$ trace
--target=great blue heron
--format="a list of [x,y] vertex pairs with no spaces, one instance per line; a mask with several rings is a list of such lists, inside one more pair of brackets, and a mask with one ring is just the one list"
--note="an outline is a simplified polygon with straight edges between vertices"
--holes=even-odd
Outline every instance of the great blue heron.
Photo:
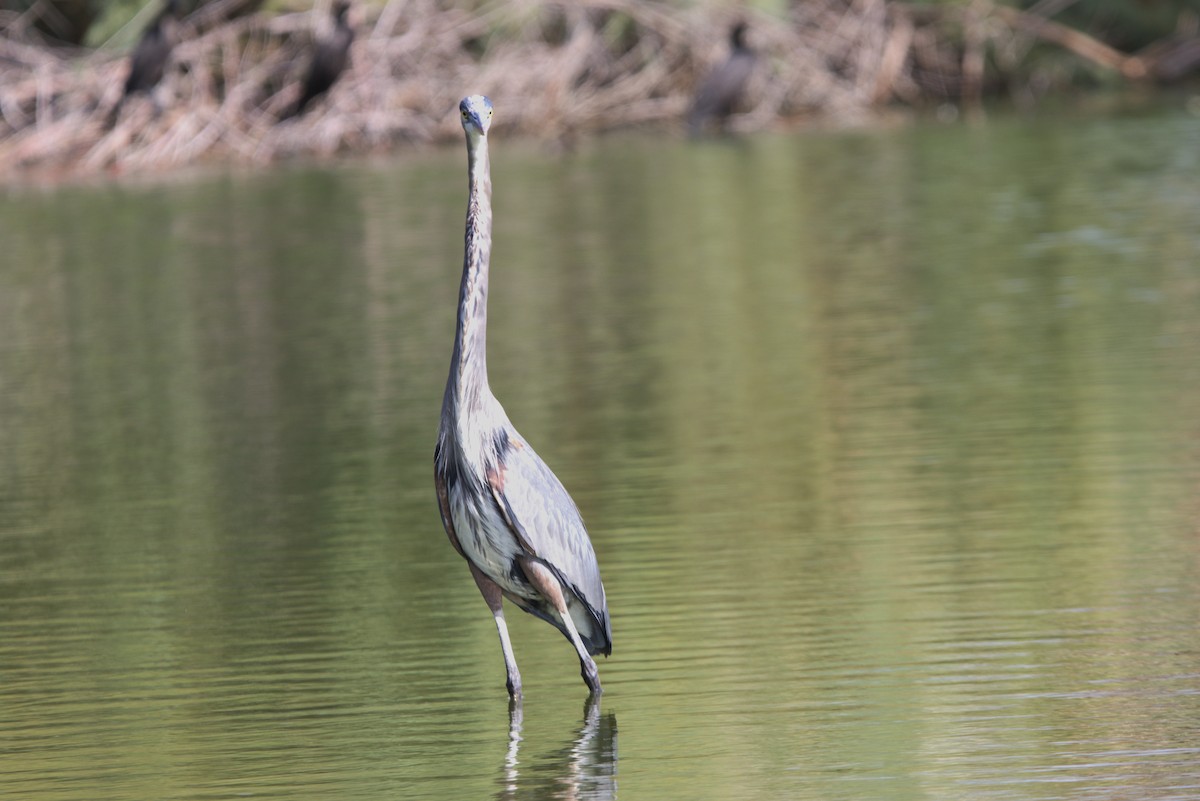
[[332,25],[317,33],[312,59],[309,65],[298,102],[283,116],[287,118],[303,114],[312,102],[327,92],[339,78],[347,65],[349,52],[355,33],[346,18],[350,4],[344,0],[338,0],[332,7],[330,16]]
[[748,26],[743,20],[733,25],[730,31],[730,53],[726,60],[712,69],[702,81],[696,92],[688,118],[688,127],[690,135],[698,135],[710,119],[723,126],[736,108],[755,66],[757,58],[755,52],[746,44],[745,37]]
[[492,103],[478,94],[462,100],[459,107],[466,136],[469,167],[469,196],[465,230],[465,251],[452,358],[444,396],[435,459],[435,481],[443,525],[455,549],[467,560],[471,573],[495,619],[506,666],[508,691],[515,698],[521,695],[521,681],[503,613],[503,598],[556,626],[575,646],[584,680],[593,694],[602,692],[593,654],[611,654],[611,630],[605,594],[595,555],[579,511],[559,480],[515,429],[489,387],[486,363],[486,308],[492,227],[491,186],[487,136],[493,114]]

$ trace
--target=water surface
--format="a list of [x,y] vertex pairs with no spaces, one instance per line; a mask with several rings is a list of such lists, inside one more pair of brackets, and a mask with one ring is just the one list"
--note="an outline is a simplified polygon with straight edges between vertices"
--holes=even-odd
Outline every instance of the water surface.
[[1079,118],[693,143],[618,136],[557,157],[501,140],[494,145],[496,224],[489,337],[492,384],[514,422],[569,487],[589,524],[607,586],[615,641],[600,705],[588,705],[572,649],[550,626],[514,611],[508,617],[527,690],[523,707],[510,710],[492,620],[437,520],[430,461],[450,349],[461,257],[466,157],[456,149],[389,162],[200,177],[183,183],[9,192],[0,209],[0,782],[7,796],[38,801],[225,798],[1180,799],[1200,797],[1200,358],[1200,122],[1164,113],[1118,118]]

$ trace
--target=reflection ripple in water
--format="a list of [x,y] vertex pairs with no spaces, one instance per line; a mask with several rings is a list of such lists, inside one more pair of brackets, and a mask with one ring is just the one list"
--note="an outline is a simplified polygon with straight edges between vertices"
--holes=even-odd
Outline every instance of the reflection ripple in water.
[[604,568],[615,638],[602,708],[583,708],[574,656],[552,629],[520,615],[509,622],[530,693],[518,714],[507,710],[493,625],[441,531],[428,477],[461,257],[460,149],[416,161],[213,177],[167,186],[67,188],[0,197],[0,465],[0,784],[8,796],[36,801],[262,797],[305,799],[616,798],[616,718],[621,718],[620,799],[1071,799],[1188,799],[1200,796],[1200,561],[1195,548],[1200,459],[1198,170],[1195,120],[1166,115],[1027,121],[691,144],[614,137],[557,160],[516,148],[498,153],[490,364],[497,395],[579,502]]

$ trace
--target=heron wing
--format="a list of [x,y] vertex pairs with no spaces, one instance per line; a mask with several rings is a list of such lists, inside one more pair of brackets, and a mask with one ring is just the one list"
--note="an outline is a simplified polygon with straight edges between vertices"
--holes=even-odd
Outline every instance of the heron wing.
[[498,460],[496,469],[490,470],[487,477],[489,485],[505,520],[524,549],[547,565],[586,607],[595,624],[590,639],[596,643],[597,651],[611,651],[611,633],[604,590],[595,554],[579,511],[560,481],[527,443],[511,432],[501,433],[497,443]]
[[[446,481],[441,471],[435,467],[435,484],[440,512],[444,528],[453,546],[460,556],[466,558],[457,536],[451,513],[448,488]],[[435,450],[435,466],[438,461]]]

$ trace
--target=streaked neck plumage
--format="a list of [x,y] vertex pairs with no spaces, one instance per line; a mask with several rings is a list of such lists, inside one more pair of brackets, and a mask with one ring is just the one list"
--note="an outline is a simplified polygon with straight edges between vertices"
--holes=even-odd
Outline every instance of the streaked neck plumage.
[[443,403],[443,426],[453,420],[461,425],[466,416],[479,413],[491,399],[487,376],[486,349],[487,302],[492,220],[490,169],[486,136],[468,135],[469,174],[469,196],[465,231],[463,272],[459,296],[456,332],[452,360]]

